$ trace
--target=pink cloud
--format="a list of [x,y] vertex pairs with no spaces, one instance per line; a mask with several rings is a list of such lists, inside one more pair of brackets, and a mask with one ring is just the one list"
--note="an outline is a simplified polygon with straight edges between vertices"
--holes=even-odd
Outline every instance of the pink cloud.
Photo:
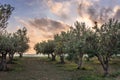
[[60,33],[61,31],[65,31],[69,29],[69,25],[66,24],[61,22],[56,21],[46,18],[43,18],[39,19],[32,19],[28,21],[27,22],[23,20],[19,20],[21,24],[22,24],[27,28],[28,32],[28,36],[30,40],[30,44],[29,42],[30,46],[30,48],[28,52],[29,53],[35,53],[34,49],[33,51],[34,45],[38,42],[40,42],[44,40],[53,39],[54,34]]

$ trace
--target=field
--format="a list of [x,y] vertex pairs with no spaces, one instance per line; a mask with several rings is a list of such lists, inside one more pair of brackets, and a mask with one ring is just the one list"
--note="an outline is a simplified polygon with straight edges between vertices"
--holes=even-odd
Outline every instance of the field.
[[53,62],[48,59],[45,57],[25,57],[20,59],[16,58],[15,59],[14,64],[9,64],[9,66],[10,70],[5,72],[0,72],[0,80],[120,80],[120,59],[113,59],[111,63],[110,64],[110,76],[105,78],[102,75],[103,71],[101,67],[101,66],[97,60],[93,60],[89,61],[90,62],[84,61],[82,70],[78,70],[76,69],[77,65],[72,62],[70,62],[66,61],[66,64],[59,64],[58,61]]

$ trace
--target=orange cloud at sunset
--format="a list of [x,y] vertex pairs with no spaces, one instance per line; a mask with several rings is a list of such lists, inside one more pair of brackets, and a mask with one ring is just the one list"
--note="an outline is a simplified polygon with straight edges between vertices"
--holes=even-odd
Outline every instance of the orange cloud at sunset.
[[68,18],[69,15],[68,14],[70,13],[71,1],[60,2],[56,2],[52,0],[46,0],[46,3],[52,13],[62,18]]
[[30,46],[30,48],[28,52],[29,53],[35,53],[34,49],[33,49],[35,44],[38,42],[40,42],[44,40],[53,39],[54,34],[57,34],[61,32],[61,31],[65,31],[69,29],[69,25],[65,24],[61,22],[52,20],[47,18],[42,18],[40,19],[34,19],[30,20],[27,22],[23,21],[25,20],[20,20],[21,23],[27,28],[28,32],[28,36],[30,40],[30,44],[29,42]]

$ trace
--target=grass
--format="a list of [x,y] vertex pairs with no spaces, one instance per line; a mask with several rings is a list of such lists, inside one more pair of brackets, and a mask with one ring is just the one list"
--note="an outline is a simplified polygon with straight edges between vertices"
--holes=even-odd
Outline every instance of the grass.
[[66,64],[58,64],[59,60],[57,57],[57,61],[51,61],[45,57],[33,57],[29,58],[27,57],[23,57],[25,58],[18,59],[18,57],[15,61],[15,64],[9,65],[9,66],[11,69],[11,71],[5,72],[0,72],[0,80],[120,80],[120,59],[115,59],[110,62],[110,76],[105,78],[103,77],[102,76],[103,71],[101,66],[98,61],[94,60],[90,61],[91,62],[84,61],[84,63],[82,64],[84,64],[82,69],[78,70],[77,69],[76,70],[77,66],[76,64],[72,62],[66,61]]

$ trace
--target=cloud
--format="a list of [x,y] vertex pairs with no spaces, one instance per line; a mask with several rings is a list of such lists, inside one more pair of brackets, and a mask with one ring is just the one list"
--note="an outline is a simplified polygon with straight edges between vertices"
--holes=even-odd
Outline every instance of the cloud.
[[33,51],[34,45],[38,42],[40,42],[44,40],[53,39],[54,34],[57,34],[61,32],[61,31],[65,31],[69,29],[69,25],[68,25],[64,23],[59,21],[55,21],[47,18],[39,18],[41,19],[36,18],[35,19],[31,19],[28,21],[27,22],[23,20],[19,20],[20,23],[22,24],[27,28],[28,32],[28,36],[30,40],[30,44],[29,42],[30,46],[30,48],[28,52],[29,53],[35,53],[34,49]]
[[114,14],[113,10],[114,9],[109,6],[102,6],[98,3],[100,3],[99,0],[97,1],[91,1],[93,0],[87,1],[86,0],[84,1],[79,4],[78,11],[79,15],[84,18],[84,16],[85,18],[87,14],[88,19],[89,19],[94,22],[95,21],[100,22],[98,23],[103,23],[104,22],[110,18],[114,17],[113,16],[113,12]]
[[120,20],[120,6],[115,6],[114,10],[115,14],[114,13],[114,18]]
[[58,32],[62,30],[64,30],[68,29],[69,26],[61,22],[52,20],[53,19],[43,18],[39,19],[35,18],[35,19],[29,21],[29,24],[35,28],[37,28],[42,32],[49,32],[49,34],[52,33],[56,34]]
[[64,1],[60,0],[62,1],[58,0],[46,0],[46,3],[51,12],[56,15],[64,19],[65,19],[69,18],[68,14],[70,13],[70,6],[71,8],[70,0],[68,1],[69,0]]
[[[44,0],[32,0],[26,1],[28,0],[22,0],[24,1],[24,4],[30,7],[33,6],[38,5],[39,4],[43,6],[42,3],[43,5]],[[21,0],[19,0],[21,1],[23,1]]]

